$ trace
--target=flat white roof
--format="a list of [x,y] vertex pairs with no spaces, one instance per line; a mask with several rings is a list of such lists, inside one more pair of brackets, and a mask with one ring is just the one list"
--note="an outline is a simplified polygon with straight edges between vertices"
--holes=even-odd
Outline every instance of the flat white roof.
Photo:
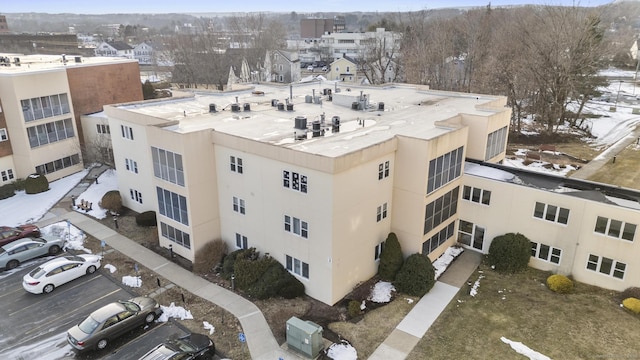
[[[9,59],[9,63],[0,63],[0,75],[24,74],[25,73],[68,68],[73,67],[90,66],[129,62],[137,62],[137,60],[120,57],[86,57],[78,55],[65,55],[65,61],[64,63],[62,55],[26,55],[6,53],[0,53],[0,57]],[[81,62],[76,62],[77,57]]]
[[[435,138],[453,129],[435,126],[435,122],[455,117],[461,113],[482,115],[486,116],[500,110],[481,109],[477,107],[497,99],[492,96],[434,91],[409,85],[394,85],[382,87],[368,87],[350,86],[329,81],[315,81],[311,83],[296,84],[291,87],[279,85],[257,85],[246,91],[219,93],[195,92],[192,97],[120,105],[119,108],[171,121],[178,121],[178,125],[166,126],[165,130],[186,133],[210,129],[240,137],[286,147],[300,151],[328,156],[338,156],[383,142],[397,135],[428,139]],[[306,138],[296,141],[295,135],[302,138],[303,130],[295,129],[296,117],[306,117],[308,132]],[[369,106],[364,110],[354,110],[351,105],[362,97],[367,96]],[[319,123],[323,136],[312,137],[313,121],[321,121],[324,113],[324,122]],[[338,115],[340,122],[339,132],[332,131],[332,119]],[[271,104],[273,100],[283,103],[284,111]],[[210,112],[210,104],[215,104],[216,112]],[[293,104],[293,110],[287,111],[286,104]],[[330,89],[332,93],[330,102],[328,92],[324,89]],[[233,104],[237,104],[238,111],[232,111]],[[251,110],[243,111],[246,103]],[[379,107],[380,103],[384,103],[384,108]],[[318,97],[319,101],[314,101],[314,96]]]

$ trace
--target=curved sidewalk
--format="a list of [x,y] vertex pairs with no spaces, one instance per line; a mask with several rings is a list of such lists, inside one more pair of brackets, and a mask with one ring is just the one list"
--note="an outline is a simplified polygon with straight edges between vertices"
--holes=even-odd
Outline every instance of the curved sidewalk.
[[98,222],[90,217],[74,211],[69,211],[59,208],[54,208],[38,222],[39,227],[54,223],[68,220],[75,226],[98,239],[103,240],[111,247],[158,274],[173,283],[178,285],[191,293],[201,297],[225,309],[237,317],[241,324],[252,359],[264,360],[293,359],[299,359],[298,356],[288,353],[280,348],[266,320],[258,307],[244,298],[232,292],[199,277],[176,264]]

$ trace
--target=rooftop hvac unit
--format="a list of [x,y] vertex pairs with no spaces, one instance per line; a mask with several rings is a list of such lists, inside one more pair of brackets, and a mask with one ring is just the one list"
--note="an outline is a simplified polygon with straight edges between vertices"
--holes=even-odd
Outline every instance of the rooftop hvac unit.
[[286,105],[287,111],[293,111],[294,105],[292,103],[289,103]]
[[321,124],[319,120],[316,120],[312,122],[312,137],[320,137],[322,134],[323,136],[321,129]]
[[82,62],[82,58],[80,56],[76,56],[75,59],[75,63],[80,63]]
[[283,103],[278,103],[277,106],[278,110],[284,111],[285,108],[285,104]]
[[288,347],[312,359],[316,357],[324,347],[322,336],[323,329],[321,326],[310,321],[304,321],[296,317],[291,317],[286,324],[286,335]]
[[305,103],[312,103],[313,99],[314,98],[310,95],[306,95],[305,98]]
[[378,110],[380,111],[384,111],[384,102],[379,102],[378,105]]
[[252,110],[250,108],[250,104],[248,103],[244,103],[243,105],[243,109],[244,111],[248,111]]
[[307,128],[307,118],[303,116],[296,116],[295,119],[294,128],[297,129],[302,129],[306,130]]
[[209,106],[209,112],[212,113],[213,113],[217,112],[216,105],[217,104],[210,103]]
[[236,103],[233,103],[231,106],[232,113],[233,112],[239,112],[240,110],[240,105]]
[[271,102],[271,106],[275,107],[276,106],[278,105],[278,100],[276,99],[272,99]]
[[332,119],[332,132],[337,133],[339,132],[340,128],[340,117],[338,116],[333,116]]

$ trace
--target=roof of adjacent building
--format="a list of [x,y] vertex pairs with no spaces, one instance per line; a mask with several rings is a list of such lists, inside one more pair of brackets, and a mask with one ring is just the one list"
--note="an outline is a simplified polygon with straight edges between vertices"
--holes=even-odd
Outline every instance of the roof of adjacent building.
[[111,42],[107,42],[107,44],[111,46],[117,50],[132,50],[133,48],[133,47],[123,42],[119,41],[115,41]]
[[[487,115],[509,110],[505,107],[489,107],[488,103],[505,98],[472,94],[432,91],[425,87],[402,85],[390,85],[382,87],[364,87],[346,86],[337,82],[316,80],[308,83],[298,83],[292,86],[258,85],[247,90],[227,93],[212,93],[196,92],[192,96],[167,100],[118,105],[123,109],[166,120],[165,130],[186,133],[210,129],[235,136],[329,157],[339,156],[386,141],[397,135],[430,139],[450,131],[456,127],[435,123],[457,117],[460,113]],[[305,117],[309,130],[307,136],[301,135],[305,131],[294,128],[297,117]],[[361,96],[367,98],[368,107],[363,110],[354,110],[352,106]],[[314,137],[311,129],[315,120],[323,136]],[[339,116],[340,125],[339,132],[333,132],[332,119]],[[217,112],[209,112],[213,103]],[[281,107],[273,106],[273,102],[280,102]],[[287,103],[293,107],[287,112]],[[331,101],[327,93],[331,90]],[[304,140],[296,140],[296,135]],[[247,112],[245,106],[251,108]]]
[[108,64],[126,63],[130,62],[137,63],[136,59],[128,59],[120,57],[86,57],[75,55],[29,55],[0,53],[0,57],[9,61],[4,63],[0,62],[0,75],[10,75],[56,69],[87,66],[103,65]]

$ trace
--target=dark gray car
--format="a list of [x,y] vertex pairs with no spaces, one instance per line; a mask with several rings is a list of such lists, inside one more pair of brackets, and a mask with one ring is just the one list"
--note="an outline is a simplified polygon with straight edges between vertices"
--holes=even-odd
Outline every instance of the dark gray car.
[[215,353],[215,346],[212,340],[206,335],[195,333],[177,338],[169,338],[162,344],[158,345],[140,358],[137,360],[207,360],[212,359]]
[[110,341],[139,327],[152,323],[157,317],[161,315],[162,311],[158,304],[154,299],[147,297],[136,297],[126,301],[120,301],[108,304],[97,310],[92,313],[77,325],[68,330],[67,339],[71,346],[77,350],[94,349],[101,350],[107,347]]

